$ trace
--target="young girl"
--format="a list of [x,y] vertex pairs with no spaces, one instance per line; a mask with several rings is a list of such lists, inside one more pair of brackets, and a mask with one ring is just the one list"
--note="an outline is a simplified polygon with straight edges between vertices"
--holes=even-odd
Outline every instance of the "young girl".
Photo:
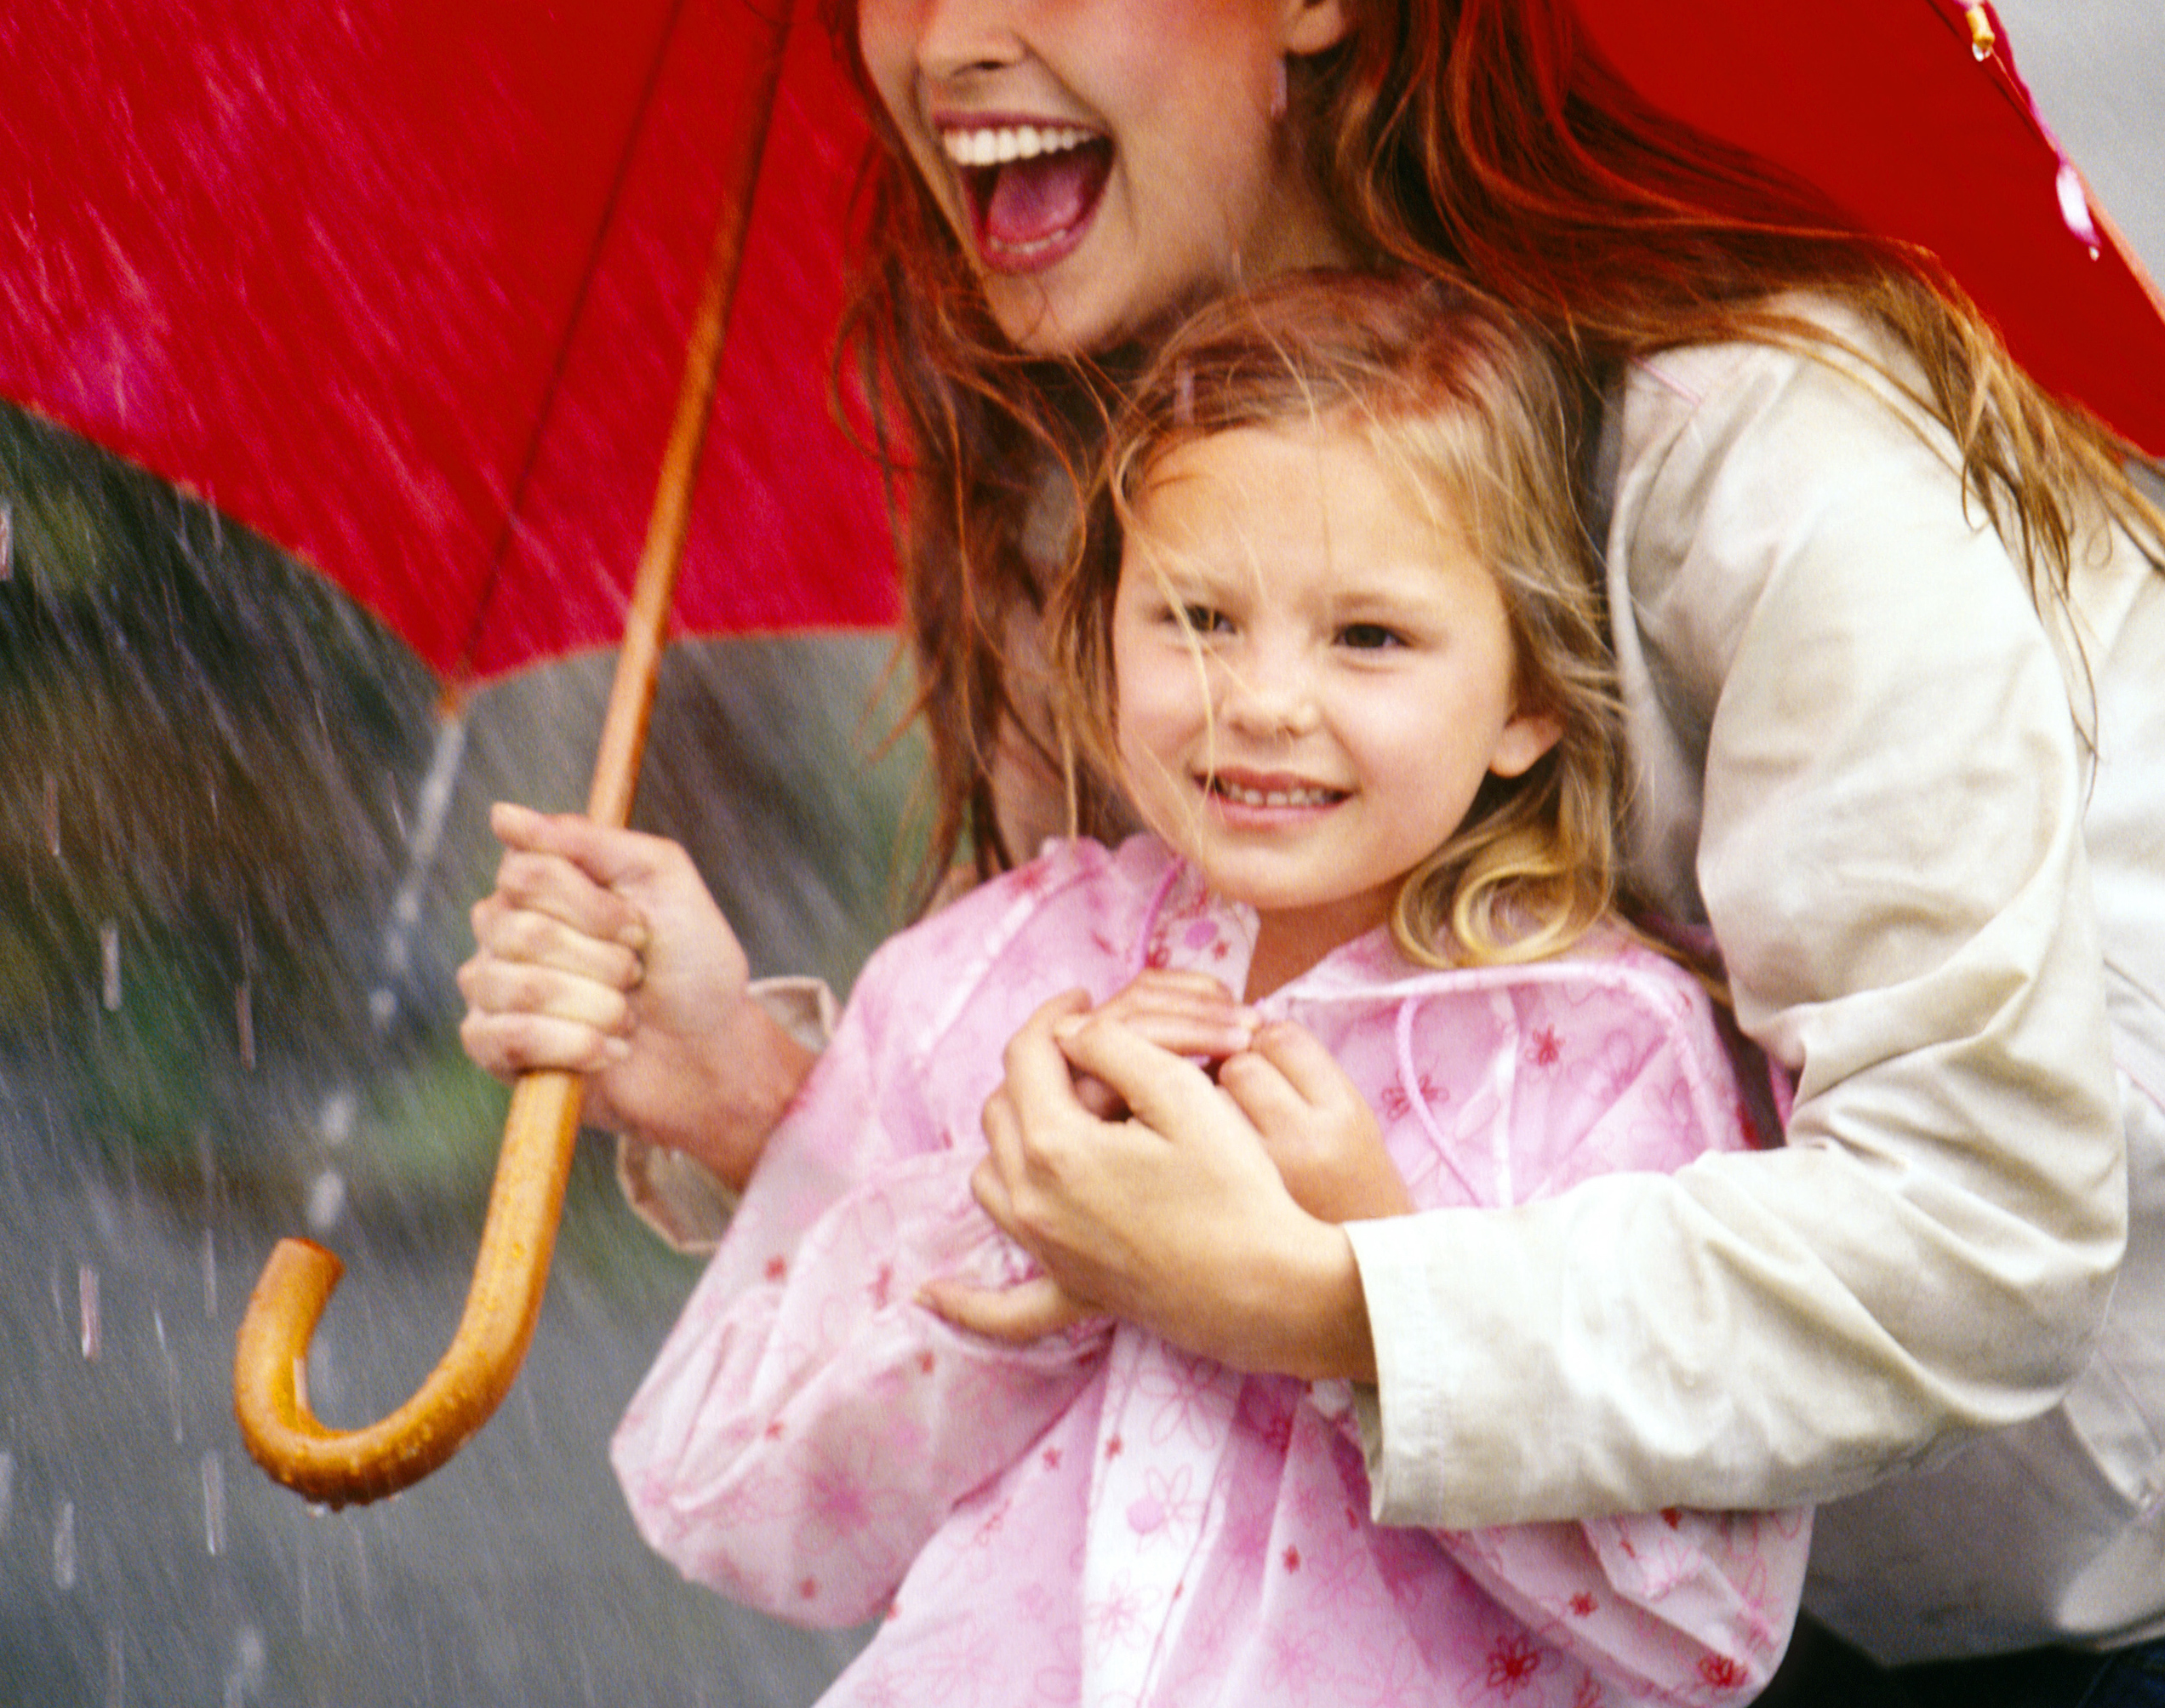
[[[985,1200],[1073,1292],[1210,1354],[1328,1320],[1381,1383],[1369,1448],[1386,1517],[1452,1526],[1669,1505],[1766,1505],[1876,1488],[1820,1516],[1821,1604],[1888,1656],[2137,1642],[2165,1625],[2165,876],[2156,853],[2165,717],[2165,591],[2153,531],[2105,434],[2037,390],[1927,257],[1854,235],[1838,211],[1644,109],[1587,44],[1570,0],[866,1],[836,11],[881,123],[871,255],[854,340],[885,374],[905,486],[910,608],[948,846],[1026,857],[1062,805],[1043,746],[1038,611],[1066,464],[1093,460],[1098,388],[1151,347],[1167,314],[1295,260],[1454,266],[1551,328],[1601,406],[1585,518],[1607,559],[1633,773],[1629,871],[1671,914],[1711,925],[1745,1026],[1798,1079],[1789,1146],[1616,1181],[1511,1215],[1447,1210],[1363,1225],[1359,1283],[1295,1302],[1254,1282],[1255,1253],[1196,1235],[1258,1224],[1255,1124],[1153,1053],[1025,1028]],[[677,849],[506,810],[500,889],[477,910],[466,1040],[485,1066],[594,1071],[589,1110],[617,1131],[645,1202],[696,1234],[681,1155],[740,1185],[818,1048],[818,1007],[805,991],[748,990],[743,953]],[[1065,1088],[1078,1056],[1151,1118],[1097,1124]],[[1223,1185],[1220,1213],[1180,1220],[1180,1169]]]
[[[1764,1685],[1785,1641],[1804,1568],[1806,1515],[1667,1513],[1464,1534],[1375,1527],[1348,1385],[1299,1380],[1270,1345],[1228,1367],[1129,1325],[1099,1322],[1019,1351],[952,1330],[917,1295],[932,1282],[1013,1281],[1021,1258],[971,1201],[980,1119],[1010,1033],[1048,997],[1079,985],[1107,1026],[1177,1034],[1186,997],[1212,980],[1242,990],[1262,1032],[1218,1066],[1217,1086],[1282,1142],[1282,1187],[1336,1221],[1445,1205],[1510,1207],[1618,1170],[1669,1169],[1742,1142],[1740,1100],[1704,992],[1688,973],[1636,939],[1612,914],[1615,734],[1597,601],[1570,510],[1559,383],[1535,345],[1491,310],[1443,288],[1324,273],[1231,302],[1172,342],[1118,433],[1110,486],[1126,544],[1084,564],[1055,603],[1052,654],[1081,733],[1151,829],[1119,848],[1071,840],[951,905],[883,949],[860,979],[828,1052],[770,1145],[720,1251],[627,1413],[614,1455],[641,1529],[689,1576],[774,1613],[826,1624],[886,1617],[833,1702],[1238,1703],[1744,1701]],[[1321,1276],[1352,1264],[1336,1228],[1301,1253]]]

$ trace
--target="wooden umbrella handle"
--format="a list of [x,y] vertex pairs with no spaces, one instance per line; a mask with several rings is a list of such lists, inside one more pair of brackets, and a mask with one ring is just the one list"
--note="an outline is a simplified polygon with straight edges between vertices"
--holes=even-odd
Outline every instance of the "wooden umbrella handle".
[[[408,1487],[447,1461],[491,1415],[515,1380],[538,1319],[579,1127],[583,1078],[552,1071],[523,1075],[515,1087],[475,1271],[461,1322],[445,1355],[407,1404],[374,1425],[349,1432],[324,1426],[308,1408],[304,1376],[310,1338],[342,1271],[337,1257],[309,1240],[283,1239],[274,1250],[251,1296],[236,1345],[235,1406],[243,1436],[254,1460],[274,1478],[313,1500],[335,1506],[374,1499]],[[791,5],[772,7],[760,67],[689,337],[674,420],[664,455],[590,789],[588,815],[598,823],[620,828],[629,820],[732,300],[789,30]]]

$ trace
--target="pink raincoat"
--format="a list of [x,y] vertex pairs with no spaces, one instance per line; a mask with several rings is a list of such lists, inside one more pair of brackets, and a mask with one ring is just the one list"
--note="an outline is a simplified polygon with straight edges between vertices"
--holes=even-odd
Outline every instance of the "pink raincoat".
[[[1160,843],[1139,837],[1115,853],[1077,841],[970,894],[884,947],[865,969],[831,1047],[771,1143],[734,1222],[620,1427],[614,1458],[642,1533],[688,1576],[743,1602],[809,1624],[886,1619],[826,1702],[909,1705],[1509,1704],[1517,1708],[1745,1701],[1769,1676],[1788,1638],[1805,1567],[1808,1515],[1680,1512],[1444,1534],[1374,1525],[1349,1386],[1246,1374],[1185,1354],[1131,1325],[1103,1323],[1018,1351],[955,1331],[913,1301],[921,1282],[946,1273],[1006,1282],[1028,1265],[974,1204],[968,1184],[1005,1042],[1043,1000],[1078,985],[1102,1001],[1148,966],[1199,967],[1242,987],[1254,916],[1214,897]],[[1409,964],[1381,931],[1344,946],[1259,1006],[1314,1030],[1372,1102],[1398,1168],[1423,1207],[1510,1206],[1614,1170],[1671,1169],[1745,1140],[1737,1087],[1703,992],[1674,964],[1617,936],[1601,936],[1566,961],[1444,973]]]

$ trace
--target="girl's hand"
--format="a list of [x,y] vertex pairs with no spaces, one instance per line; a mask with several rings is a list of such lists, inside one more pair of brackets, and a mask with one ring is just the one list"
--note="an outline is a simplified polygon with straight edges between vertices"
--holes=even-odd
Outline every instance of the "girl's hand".
[[748,963],[735,936],[681,847],[662,839],[500,803],[492,810],[491,825],[507,848],[494,891],[471,911],[477,949],[457,974],[468,1008],[460,1036],[476,1063],[502,1079],[535,1069],[561,1069],[589,1075],[586,1117],[592,1123],[690,1152],[730,1184],[742,1185],[766,1136],[813,1060],[747,997]]
[[1292,1022],[1277,1022],[1260,1030],[1252,1049],[1232,1056],[1221,1065],[1217,1081],[1254,1125],[1294,1200],[1311,1215],[1334,1224],[1407,1214],[1417,1208],[1384,1145],[1380,1124],[1363,1095],[1312,1032]]
[[[984,1123],[991,1153],[974,1176],[979,1200],[993,1220],[1041,1261],[1069,1307],[1092,1307],[1139,1323],[1181,1347],[1239,1368],[1311,1377],[1374,1375],[1366,1311],[1350,1243],[1340,1229],[1303,1210],[1288,1191],[1255,1124],[1237,1101],[1195,1065],[1154,1044],[1116,1019],[1090,1014],[1080,993],[1049,1003],[1023,1027],[1006,1050],[1007,1081],[987,1104]],[[950,1290],[934,1302],[951,1322],[1006,1338],[1023,1338],[1010,1314]],[[1134,1117],[1109,1122],[1086,1108],[1074,1089],[1077,1070],[1113,1088]],[[1054,1031],[1064,1020],[1079,1021],[1060,1042]]]
[[[1214,1065],[1248,1048],[1255,1038],[1258,1022],[1254,1010],[1238,1004],[1225,984],[1208,974],[1192,971],[1148,970],[1093,1012],[1094,1017],[1117,1021],[1163,1050]],[[1120,1095],[1101,1080],[1079,1072],[1076,1081],[1077,1097],[1092,1113],[1110,1120],[1124,1117],[1128,1111]],[[1080,1023],[1071,1018],[1060,1023],[1069,1027]]]

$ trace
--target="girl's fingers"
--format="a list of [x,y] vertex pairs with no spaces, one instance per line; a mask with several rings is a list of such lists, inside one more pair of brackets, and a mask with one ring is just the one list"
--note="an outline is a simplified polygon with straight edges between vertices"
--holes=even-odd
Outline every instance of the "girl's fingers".
[[[1216,1060],[1249,1046],[1256,1023],[1253,1011],[1236,1003],[1226,986],[1208,974],[1191,972],[1147,971],[1094,1013],[1122,1022],[1157,1045],[1175,1054]],[[1067,1022],[1070,1031],[1080,1021]]]
[[1319,1040],[1298,1024],[1281,1021],[1262,1029],[1249,1050],[1226,1061],[1220,1070],[1219,1084],[1265,1134],[1284,1134],[1292,1124],[1311,1122],[1322,1112],[1337,1111],[1361,1102],[1361,1094]]
[[1230,1058],[1220,1067],[1217,1083],[1260,1133],[1267,1137],[1285,1131],[1289,1123],[1297,1123],[1309,1106],[1306,1100],[1276,1062],[1255,1049]]
[[1352,1088],[1351,1081],[1322,1042],[1305,1028],[1292,1021],[1278,1021],[1260,1030],[1252,1046],[1253,1053],[1272,1066],[1293,1092],[1311,1105],[1326,1102]]

